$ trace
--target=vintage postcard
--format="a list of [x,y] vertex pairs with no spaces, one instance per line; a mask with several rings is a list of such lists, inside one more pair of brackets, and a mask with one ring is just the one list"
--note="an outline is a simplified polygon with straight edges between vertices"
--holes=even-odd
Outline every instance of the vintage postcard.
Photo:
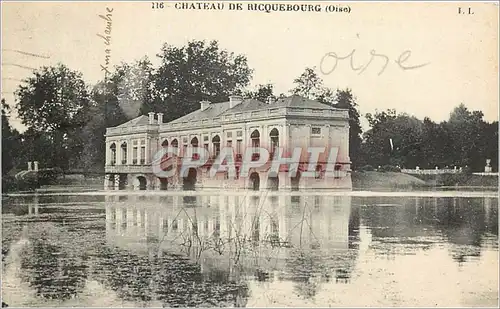
[[498,121],[499,115],[498,2],[403,2],[260,1],[83,1],[1,1],[2,66],[1,73],[2,129],[2,307],[499,307],[498,195]]

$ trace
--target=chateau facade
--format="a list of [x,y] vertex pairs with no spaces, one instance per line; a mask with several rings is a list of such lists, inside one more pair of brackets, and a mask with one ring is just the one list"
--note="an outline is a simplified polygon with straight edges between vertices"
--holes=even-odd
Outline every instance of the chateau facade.
[[[105,190],[162,190],[223,188],[265,190],[269,189],[290,190],[313,189],[351,189],[348,110],[340,109],[295,95],[265,103],[252,99],[243,99],[239,96],[231,96],[227,102],[215,103],[202,101],[198,110],[167,123],[163,123],[163,114],[159,113],[140,116],[116,127],[106,129],[106,139]],[[193,155],[191,146],[203,148],[210,154],[210,160],[204,165],[189,169],[185,174],[176,173],[165,178],[153,172],[153,163],[155,155],[165,147],[177,149],[177,159]],[[248,148],[254,149],[265,148],[270,152],[269,164],[251,168],[246,177],[240,177],[239,165]],[[224,147],[229,147],[234,150],[237,171],[235,177],[228,177],[228,172],[220,172],[210,176],[210,170],[213,166],[216,158]],[[282,165],[276,174],[270,171],[273,155],[277,148],[283,150],[282,157],[291,157],[293,152],[300,148],[300,165],[295,176],[291,178],[286,167]],[[311,171],[309,163],[311,155],[308,151],[309,147],[321,147],[328,150],[334,147],[338,148],[333,174],[327,173],[327,153],[320,154],[313,170],[314,177],[305,177],[304,171]],[[252,160],[260,160],[258,156]]]

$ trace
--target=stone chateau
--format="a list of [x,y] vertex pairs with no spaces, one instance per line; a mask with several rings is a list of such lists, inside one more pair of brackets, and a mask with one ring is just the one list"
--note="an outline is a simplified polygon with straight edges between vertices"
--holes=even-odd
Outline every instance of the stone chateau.
[[[214,103],[202,101],[198,110],[165,124],[162,113],[143,115],[115,127],[107,128],[106,139],[105,190],[140,190],[213,189],[222,188],[259,190],[352,189],[350,171],[348,110],[340,109],[295,95],[285,98],[263,102],[232,95],[227,102]],[[184,175],[175,174],[167,178],[158,177],[153,171],[152,162],[155,155],[163,147],[173,146],[178,149],[178,157],[190,156],[190,146],[205,148],[214,159],[224,147],[231,147],[235,152],[236,177],[228,177],[228,172],[219,172],[212,178],[208,173],[215,160],[210,160],[203,166],[192,168]],[[291,157],[293,150],[299,146],[301,153],[299,170],[295,177],[290,178],[286,166],[281,166],[279,172],[274,174],[270,173],[270,164],[251,169],[246,177],[239,177],[239,163],[248,148],[268,148],[271,161],[274,149],[283,148],[283,156]],[[308,147],[323,147],[328,150],[332,147],[338,147],[338,153],[334,168],[334,175],[326,174],[327,160],[326,155],[321,155],[313,171],[314,177],[301,177],[303,172],[307,170],[309,157]]]

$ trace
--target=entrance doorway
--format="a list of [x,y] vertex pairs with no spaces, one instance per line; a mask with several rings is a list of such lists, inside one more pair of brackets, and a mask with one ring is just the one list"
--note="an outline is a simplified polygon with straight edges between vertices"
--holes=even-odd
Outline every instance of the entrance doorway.
[[269,177],[268,180],[268,189],[274,191],[278,190],[279,186],[279,178],[277,177]]
[[260,178],[258,173],[256,172],[252,172],[250,176],[250,180],[251,188],[256,191],[258,191],[260,187]]
[[295,176],[291,178],[291,190],[293,191],[297,191],[299,190],[300,182],[300,172],[297,172]]
[[137,179],[139,183],[139,190],[146,190],[147,188],[147,179],[143,176],[138,176]]
[[189,168],[188,174],[187,176],[183,178],[183,189],[186,190],[195,190],[195,186],[197,179],[197,172],[195,168]]

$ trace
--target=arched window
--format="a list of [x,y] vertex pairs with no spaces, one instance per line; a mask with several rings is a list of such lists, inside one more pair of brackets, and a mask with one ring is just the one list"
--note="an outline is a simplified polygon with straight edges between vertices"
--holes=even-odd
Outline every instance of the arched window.
[[279,146],[279,131],[275,128],[273,128],[270,133],[269,135],[270,139],[270,154],[271,158],[273,157],[276,150]]
[[127,164],[127,143],[125,142],[124,141],[121,145],[121,164]]
[[252,147],[253,151],[252,157],[252,161],[257,161],[259,158],[260,153],[258,148],[260,147],[260,134],[258,130],[254,130],[251,134],[250,138],[251,138]]
[[113,165],[117,164],[116,163],[116,145],[117,144],[113,143],[110,145],[111,157],[110,164]]
[[[178,140],[177,139],[173,139],[171,142],[171,147],[175,149],[178,149]],[[178,155],[178,150],[177,150],[176,154]]]
[[190,157],[191,155],[193,159],[196,160],[199,158],[199,154],[198,154],[197,150],[195,150],[198,146],[198,141],[197,137],[193,137],[190,143],[192,148],[190,152]]
[[168,140],[166,139],[162,142],[161,146],[164,148],[168,147],[169,145]]
[[220,153],[220,139],[219,135],[215,135],[212,139],[213,148],[214,154],[215,157],[219,155]]

